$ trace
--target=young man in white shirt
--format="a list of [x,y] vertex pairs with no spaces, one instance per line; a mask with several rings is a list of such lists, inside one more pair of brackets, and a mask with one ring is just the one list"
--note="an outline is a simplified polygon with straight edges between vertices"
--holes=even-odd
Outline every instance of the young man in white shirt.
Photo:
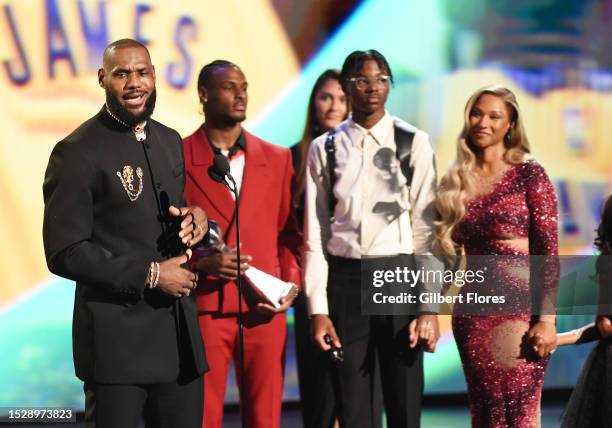
[[[329,336],[334,346],[344,348],[344,361],[333,368],[341,427],[377,427],[381,425],[381,414],[375,387],[375,373],[380,372],[384,404],[388,427],[419,427],[423,380],[422,349],[433,352],[439,334],[436,307],[419,306],[412,315],[362,315],[361,298],[362,260],[367,259],[394,264],[407,262],[416,269],[415,256],[432,254],[434,244],[435,196],[436,176],[433,152],[427,134],[392,116],[384,108],[393,78],[387,60],[376,50],[352,52],[346,59],[341,72],[341,82],[350,102],[352,115],[333,130],[316,139],[309,152],[306,184],[305,255],[305,289],[312,326],[313,339],[324,352],[331,349],[324,336]],[[410,176],[406,174],[396,158],[398,127],[401,132],[413,134],[409,155]],[[333,154],[326,153],[326,143],[329,152],[330,140],[333,145]],[[336,164],[330,175],[329,163]]]

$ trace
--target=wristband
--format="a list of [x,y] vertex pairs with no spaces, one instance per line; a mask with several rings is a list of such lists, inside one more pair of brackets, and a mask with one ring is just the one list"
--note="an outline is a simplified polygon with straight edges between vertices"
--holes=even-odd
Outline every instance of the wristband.
[[155,278],[155,274],[154,272],[155,266],[154,262],[151,262],[148,272],[147,276],[146,285],[149,288],[151,288]]
[[154,262],[155,266],[155,278],[153,283],[151,286],[151,288],[155,288],[158,286],[160,277],[160,266],[159,262]]

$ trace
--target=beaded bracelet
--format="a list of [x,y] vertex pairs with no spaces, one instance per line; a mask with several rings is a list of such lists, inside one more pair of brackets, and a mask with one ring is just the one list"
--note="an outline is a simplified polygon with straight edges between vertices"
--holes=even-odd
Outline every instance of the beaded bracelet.
[[148,273],[147,278],[146,285],[150,288],[151,288],[153,283],[154,283],[155,274],[154,273],[155,266],[154,262],[151,262]]
[[151,263],[148,275],[147,284],[149,288],[155,288],[157,287],[159,283],[160,273],[160,267],[159,262],[151,262]]
[[155,278],[151,288],[155,288],[158,286],[160,277],[160,266],[159,262],[154,262],[155,264]]

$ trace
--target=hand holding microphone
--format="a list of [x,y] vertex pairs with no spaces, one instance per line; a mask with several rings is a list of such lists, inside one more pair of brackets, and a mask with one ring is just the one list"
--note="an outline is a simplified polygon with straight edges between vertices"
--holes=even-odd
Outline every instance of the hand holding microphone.
[[343,350],[342,347],[336,347],[331,337],[327,334],[323,337],[326,344],[330,345],[330,349],[327,352],[333,362],[338,364],[343,362],[344,360]]

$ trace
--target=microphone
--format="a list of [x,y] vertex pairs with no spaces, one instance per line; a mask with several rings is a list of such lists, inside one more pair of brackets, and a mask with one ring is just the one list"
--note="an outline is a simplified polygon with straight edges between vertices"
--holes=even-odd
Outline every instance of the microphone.
[[221,175],[225,175],[229,174],[230,170],[230,166],[228,161],[225,156],[219,153],[218,153],[214,155],[213,165],[215,168]]
[[[238,243],[236,247],[236,266],[237,272],[241,272],[240,263],[240,240],[239,199],[238,190],[235,182],[230,173],[230,166],[228,160],[220,152],[214,155],[213,165],[209,167],[208,172],[209,176],[215,181],[222,183],[234,194],[235,206],[235,219],[234,223],[236,230],[236,242]],[[243,333],[242,304],[243,287],[242,286],[241,274],[239,274],[236,280],[238,291],[238,314],[237,312],[238,331],[239,374],[240,380],[239,384],[245,385],[244,378],[244,340]],[[246,403],[245,395],[246,388],[240,388],[240,399],[241,409],[246,409],[245,403]],[[244,413],[241,415],[242,427],[246,428],[246,417]],[[229,184],[228,179],[233,186]]]
[[222,183],[224,180],[224,176],[219,174],[214,166],[210,166],[208,170],[208,174],[210,178],[219,183]]
[[233,178],[230,173],[230,166],[228,161],[225,156],[219,153],[214,155],[213,165],[209,167],[208,172],[209,176],[215,181],[221,183],[225,183],[224,179],[226,176],[235,187],[235,182]]

